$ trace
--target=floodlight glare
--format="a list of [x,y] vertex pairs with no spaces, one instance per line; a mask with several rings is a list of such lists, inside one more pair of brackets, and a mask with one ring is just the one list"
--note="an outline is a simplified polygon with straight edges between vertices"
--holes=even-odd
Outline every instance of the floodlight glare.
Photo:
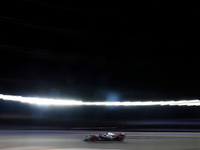
[[6,95],[0,94],[0,99],[2,99],[8,101],[18,101],[24,103],[36,104],[41,105],[52,105],[71,106],[76,105],[96,106],[159,106],[157,105],[162,106],[200,106],[200,100],[188,100],[170,101],[152,101],[140,102],[142,101],[132,102],[128,101],[124,102],[102,102],[85,102],[77,100],[71,99],[56,99],[40,98],[26,97],[18,96]]

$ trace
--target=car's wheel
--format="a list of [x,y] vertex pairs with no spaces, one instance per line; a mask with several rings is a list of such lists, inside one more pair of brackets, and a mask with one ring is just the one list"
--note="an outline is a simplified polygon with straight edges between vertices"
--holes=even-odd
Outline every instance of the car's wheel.
[[118,139],[119,141],[123,141],[124,140],[124,136],[119,136]]
[[93,135],[90,139],[92,139],[90,140],[94,142],[97,141],[97,137]]

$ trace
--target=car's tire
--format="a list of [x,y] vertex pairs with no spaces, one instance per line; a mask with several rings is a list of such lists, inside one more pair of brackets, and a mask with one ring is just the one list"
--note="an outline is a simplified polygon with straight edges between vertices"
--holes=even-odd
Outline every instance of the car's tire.
[[119,136],[118,139],[119,141],[123,141],[124,140],[124,136]]
[[94,142],[97,141],[97,137],[94,135],[92,136],[91,136],[90,140]]

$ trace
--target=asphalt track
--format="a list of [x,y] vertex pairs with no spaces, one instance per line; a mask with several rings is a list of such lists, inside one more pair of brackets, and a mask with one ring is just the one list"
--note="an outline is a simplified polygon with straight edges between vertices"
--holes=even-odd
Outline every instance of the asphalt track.
[[124,149],[125,150],[129,149],[136,150],[195,150],[200,150],[200,133],[194,132],[196,133],[180,132],[126,132],[127,137],[123,142],[113,141],[101,141],[93,142],[89,141],[89,142],[82,141],[83,137],[91,133],[99,133],[94,131],[35,131],[4,131],[0,130],[0,149],[9,150],[59,150],[59,149],[63,150],[68,149],[66,150],[72,149],[76,150],[81,149],[88,149],[92,150],[93,149],[97,150],[102,149],[110,149],[108,150],[115,149],[120,150]]

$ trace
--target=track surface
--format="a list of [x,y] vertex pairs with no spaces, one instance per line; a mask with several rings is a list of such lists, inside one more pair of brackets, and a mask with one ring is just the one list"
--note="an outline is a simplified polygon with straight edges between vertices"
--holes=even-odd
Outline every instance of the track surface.
[[83,137],[91,133],[100,133],[93,131],[94,132],[84,131],[0,131],[0,149],[11,150],[46,150],[51,149],[49,150],[70,149],[97,149],[95,150],[102,149],[116,149],[121,150],[119,149],[148,150],[200,150],[200,133],[177,133],[161,132],[157,133],[151,132],[127,132],[127,137],[123,142],[113,141],[106,141],[88,142],[82,141]]

